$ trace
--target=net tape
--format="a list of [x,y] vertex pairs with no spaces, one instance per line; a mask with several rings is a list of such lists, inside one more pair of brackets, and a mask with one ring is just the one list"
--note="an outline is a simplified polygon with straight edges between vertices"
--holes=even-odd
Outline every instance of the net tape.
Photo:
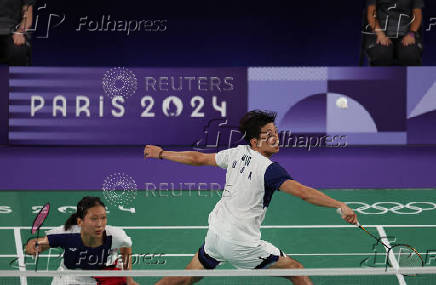
[[140,270],[118,271],[73,270],[51,271],[28,271],[0,270],[0,276],[5,277],[50,277],[73,276],[100,276],[104,277],[121,276],[153,277],[174,276],[180,276],[227,277],[262,276],[353,276],[376,275],[392,275],[401,274],[405,275],[420,274],[436,274],[436,266],[431,266],[427,267],[422,267],[382,268],[330,268],[296,269],[279,269],[257,270],[202,270]]

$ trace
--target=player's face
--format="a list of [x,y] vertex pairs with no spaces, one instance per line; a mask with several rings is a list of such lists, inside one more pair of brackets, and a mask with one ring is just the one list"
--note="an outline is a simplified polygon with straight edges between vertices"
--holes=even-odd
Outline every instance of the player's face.
[[79,224],[81,227],[81,231],[86,235],[90,237],[97,238],[102,237],[107,223],[106,211],[105,208],[99,205],[88,209],[86,215],[83,220],[79,219],[80,223]]
[[267,124],[261,128],[260,138],[258,141],[258,146],[261,152],[269,154],[273,154],[278,152],[279,150],[279,141],[278,130],[274,123],[269,123]]

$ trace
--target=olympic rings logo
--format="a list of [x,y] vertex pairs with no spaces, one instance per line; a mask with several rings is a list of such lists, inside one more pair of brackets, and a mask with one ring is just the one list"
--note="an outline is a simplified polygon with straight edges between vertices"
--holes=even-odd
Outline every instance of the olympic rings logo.
[[399,202],[376,202],[372,204],[361,202],[345,202],[349,207],[355,211],[361,214],[374,215],[381,215],[390,212],[394,214],[405,215],[414,215],[422,213],[424,211],[428,211],[436,209],[436,203],[432,202],[410,202],[406,204],[403,204]]

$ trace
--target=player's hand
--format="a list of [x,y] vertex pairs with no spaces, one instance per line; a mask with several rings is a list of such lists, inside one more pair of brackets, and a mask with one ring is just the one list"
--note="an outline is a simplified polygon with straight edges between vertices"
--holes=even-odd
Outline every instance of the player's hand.
[[345,204],[343,204],[340,209],[341,217],[347,222],[351,224],[357,225],[358,223],[358,221],[356,213],[354,213],[354,211]]
[[384,33],[379,33],[378,32],[377,37],[376,43],[381,45],[384,46],[390,46],[392,43],[392,41],[387,37],[386,36]]
[[162,150],[163,152],[163,149],[161,147],[152,145],[146,145],[144,149],[144,158],[159,158],[159,155]]
[[27,243],[25,249],[25,253],[31,255],[36,256],[36,254],[41,252],[42,250],[42,248],[39,244],[37,247],[37,240],[35,239],[33,239],[28,242]]
[[407,35],[403,37],[402,42],[403,45],[406,46],[412,45],[416,43],[415,37],[411,36],[413,35],[408,34]]
[[14,33],[12,36],[14,44],[18,46],[25,44],[26,40],[23,34],[20,34]]

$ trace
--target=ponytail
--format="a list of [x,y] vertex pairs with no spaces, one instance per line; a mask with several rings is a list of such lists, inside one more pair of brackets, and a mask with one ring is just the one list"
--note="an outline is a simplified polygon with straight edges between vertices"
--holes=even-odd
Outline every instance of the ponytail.
[[78,216],[77,212],[73,214],[66,220],[64,227],[65,230],[69,230],[73,225],[77,225],[77,220]]

